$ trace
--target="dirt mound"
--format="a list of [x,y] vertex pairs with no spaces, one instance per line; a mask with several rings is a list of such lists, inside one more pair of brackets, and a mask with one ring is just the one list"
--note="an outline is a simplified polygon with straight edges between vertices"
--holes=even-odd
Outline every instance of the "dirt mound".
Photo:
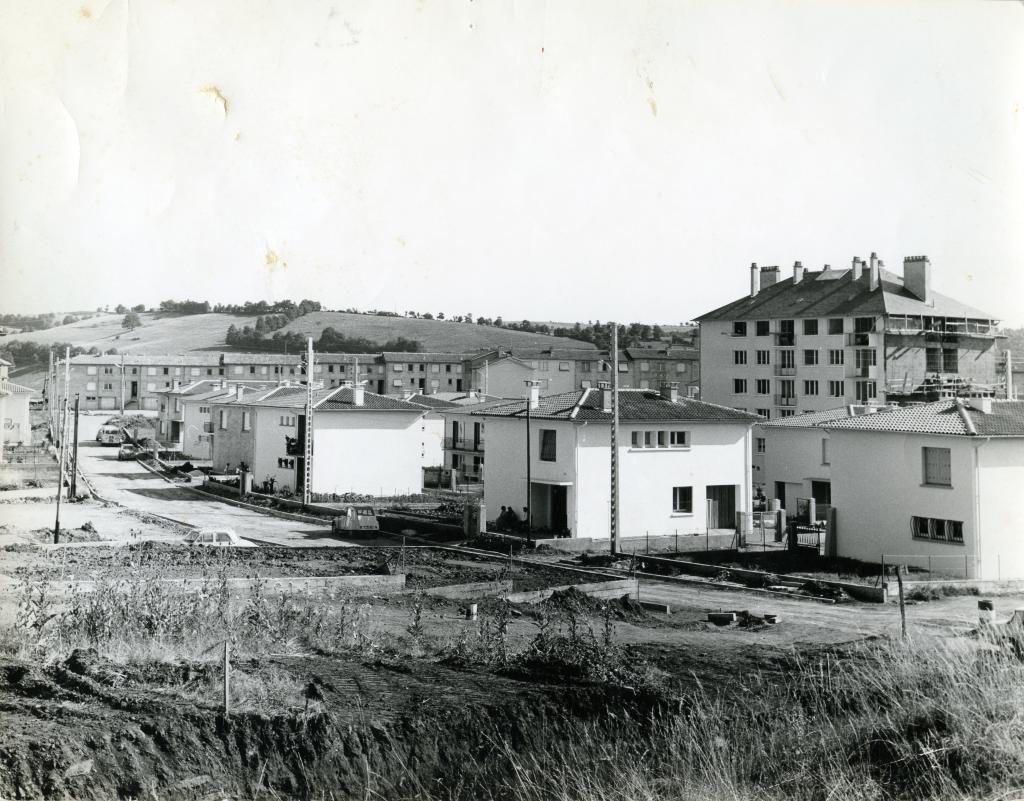
[[627,594],[615,599],[600,599],[585,594],[573,586],[556,592],[540,604],[547,612],[568,613],[579,615],[602,615],[606,610],[619,620],[645,618],[648,614],[638,601]]
[[[153,669],[109,663],[86,649],[53,666],[11,659],[0,662],[0,702],[5,722],[0,731],[0,797],[98,799],[155,797],[162,798],[253,797],[263,793],[282,798],[322,797],[328,787],[336,798],[370,797],[407,798],[458,786],[479,786],[509,780],[507,760],[491,744],[509,739],[540,748],[553,746],[569,725],[603,715],[612,697],[596,689],[579,687],[572,691],[492,674],[452,670],[429,662],[415,662],[402,670],[352,659],[296,658],[240,662],[238,672],[294,684],[294,705],[253,711],[243,706],[227,720],[218,708],[216,682],[202,700],[165,682],[176,677],[182,666],[166,666]],[[305,708],[311,682],[317,687],[314,703]],[[162,676],[165,685],[154,688],[152,679]]]

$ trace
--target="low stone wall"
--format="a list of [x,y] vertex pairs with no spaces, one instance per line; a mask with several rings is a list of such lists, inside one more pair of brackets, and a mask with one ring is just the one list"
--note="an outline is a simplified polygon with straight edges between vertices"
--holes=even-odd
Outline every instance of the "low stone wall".
[[[627,554],[638,554],[645,553],[647,549],[662,551],[671,550],[680,552],[714,550],[729,548],[734,543],[734,534],[684,535],[680,534],[678,538],[674,536],[630,537],[620,538],[620,552]],[[547,538],[534,540],[535,546],[570,552],[597,551],[608,551],[610,547],[610,540],[606,538],[567,537],[569,538]],[[493,536],[503,536],[498,533]]]
[[[513,588],[513,583],[510,579],[505,581],[479,582],[428,588],[422,591],[432,597],[454,600],[471,599],[487,597],[498,597],[510,592]],[[416,592],[413,590],[406,590],[406,592]]]

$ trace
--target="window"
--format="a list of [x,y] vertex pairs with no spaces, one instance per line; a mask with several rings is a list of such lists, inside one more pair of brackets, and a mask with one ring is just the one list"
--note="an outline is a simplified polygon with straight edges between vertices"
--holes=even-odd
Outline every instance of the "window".
[[943,371],[949,373],[958,373],[958,350],[955,348],[943,348],[942,355]]
[[687,366],[685,362],[679,362],[675,364],[677,374],[682,374],[686,372]]
[[170,371],[168,367],[163,367],[162,370],[163,375],[169,375]]
[[180,376],[182,372],[182,368],[180,367],[175,367],[174,370],[174,375],[176,376]]
[[619,363],[618,369],[620,373],[628,372],[629,366],[625,361]]
[[951,487],[951,450],[948,448],[922,447],[923,481],[924,485]]
[[755,452],[758,454],[764,454],[766,451],[766,438],[762,437],[756,437],[755,440]]
[[96,375],[97,373],[97,367],[95,366],[88,366],[87,369],[87,375]]
[[[650,372],[650,363],[645,361],[639,362],[641,372]],[[745,358],[745,353],[744,356]]]
[[780,410],[780,417],[785,418],[795,416],[795,409],[789,408],[785,408]]
[[165,435],[166,433],[166,424],[164,420],[159,421],[159,434],[161,435]]
[[733,394],[745,394],[747,390],[747,383],[746,379],[733,379]]
[[756,414],[761,417],[765,419],[771,419],[771,410],[767,408],[760,408],[755,410]]
[[182,404],[180,398],[176,398],[174,404],[174,409],[175,413],[180,413],[182,409]]
[[682,486],[680,487],[673,487],[672,494],[672,509],[674,513],[687,514],[692,514],[692,487],[688,486]]
[[668,447],[668,432],[663,430],[657,431],[657,448],[664,448]]
[[803,322],[803,335],[818,335],[818,319],[805,319]]
[[809,396],[817,396],[819,393],[819,382],[816,380],[805,380],[803,383],[804,395]]
[[756,390],[757,394],[763,394],[765,395],[770,394],[770,379],[756,379]]
[[544,360],[539,363],[539,371],[550,371],[550,362]]
[[103,372],[106,375],[112,375],[114,371],[112,367],[104,367]]
[[222,430],[226,430],[227,426],[227,414],[226,410],[220,410],[219,415],[219,428]]
[[202,414],[209,414],[210,412],[210,407],[208,406],[199,406],[199,413]]
[[755,332],[757,336],[768,336],[770,333],[770,321],[766,320],[755,321]]
[[113,389],[113,387],[112,383],[104,383],[103,386],[103,390],[109,391]]
[[857,368],[862,368],[871,367],[876,365],[876,351],[873,349],[858,349],[855,356]]
[[233,369],[234,373],[237,374],[241,374],[243,371],[243,366],[241,365],[235,365]]
[[287,427],[294,427],[295,423],[295,416],[291,415],[281,415],[279,425]]
[[193,376],[199,376],[200,374],[200,369],[198,368],[191,368],[190,373]]
[[734,350],[734,365],[747,365],[747,352],[744,350]]
[[770,365],[770,350],[756,350],[756,363],[759,365]]
[[865,402],[877,398],[877,386],[875,381],[857,381],[855,395],[858,402]]
[[438,364],[432,364],[431,367],[431,372],[434,373],[440,373],[440,365]]
[[394,372],[404,372],[404,366],[400,364],[394,364],[392,368]]
[[540,429],[540,460],[550,462],[556,461],[556,431],[548,429]]
[[96,382],[87,382],[86,386],[86,390],[89,391],[95,391],[96,389]]
[[840,398],[845,397],[845,382],[842,380],[829,380],[829,396],[835,398]]
[[589,361],[582,361],[580,364],[580,371],[584,373],[588,373],[592,372],[592,363]]
[[818,358],[818,351],[815,349],[805,349],[803,352],[804,361],[802,362],[806,365],[816,365],[819,363]]
[[841,318],[833,318],[828,320],[828,335],[840,335],[844,333],[844,320]]
[[781,350],[779,353],[779,367],[784,368],[795,368],[795,353],[791,350]]
[[633,431],[631,434],[631,446],[634,448],[642,448],[642,436],[643,432],[639,431]]
[[963,544],[963,525],[962,521],[947,520],[917,516],[912,516],[911,521],[912,535],[914,539],[921,539],[947,542],[957,544]]
[[155,392],[156,390],[156,386],[155,382],[148,382],[146,387],[147,391],[151,392]]
[[746,322],[738,321],[733,323],[733,336],[747,336],[747,326]]
[[392,385],[395,387],[402,387],[403,385],[403,380],[399,378],[395,378],[394,380],[393,378]]
[[284,469],[294,469],[295,464],[295,460],[292,458],[278,458],[277,463],[279,468]]
[[156,372],[156,368],[154,367],[149,367],[147,370],[147,375],[151,376],[155,376],[157,374]]
[[841,349],[831,349],[828,351],[829,355],[829,365],[844,365],[844,351]]
[[859,317],[855,319],[855,332],[860,333],[867,333],[874,332],[875,328],[875,317]]
[[648,448],[654,447],[654,436],[655,432],[651,431],[643,431],[643,447]]
[[247,411],[243,411],[242,416],[242,425],[241,427],[242,431],[251,431],[251,412]]
[[830,465],[829,444],[829,437],[824,437],[821,444],[822,462],[823,465]]

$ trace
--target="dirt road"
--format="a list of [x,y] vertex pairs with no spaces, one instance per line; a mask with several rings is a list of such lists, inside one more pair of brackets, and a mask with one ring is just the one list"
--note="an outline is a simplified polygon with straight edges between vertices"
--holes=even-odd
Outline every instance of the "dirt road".
[[96,431],[106,418],[101,415],[81,416],[79,431],[79,466],[100,496],[107,500],[144,513],[162,516],[189,525],[201,527],[231,527],[243,538],[281,545],[302,546],[346,547],[352,544],[331,535],[329,526],[287,520],[233,506],[214,500],[181,485],[172,485],[134,461],[117,461],[117,448],[101,446],[95,442]]

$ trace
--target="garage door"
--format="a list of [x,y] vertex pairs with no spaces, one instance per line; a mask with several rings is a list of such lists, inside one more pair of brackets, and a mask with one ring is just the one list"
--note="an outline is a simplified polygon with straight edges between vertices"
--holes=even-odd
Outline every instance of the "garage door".
[[117,407],[116,398],[113,396],[100,396],[100,409],[114,409]]

